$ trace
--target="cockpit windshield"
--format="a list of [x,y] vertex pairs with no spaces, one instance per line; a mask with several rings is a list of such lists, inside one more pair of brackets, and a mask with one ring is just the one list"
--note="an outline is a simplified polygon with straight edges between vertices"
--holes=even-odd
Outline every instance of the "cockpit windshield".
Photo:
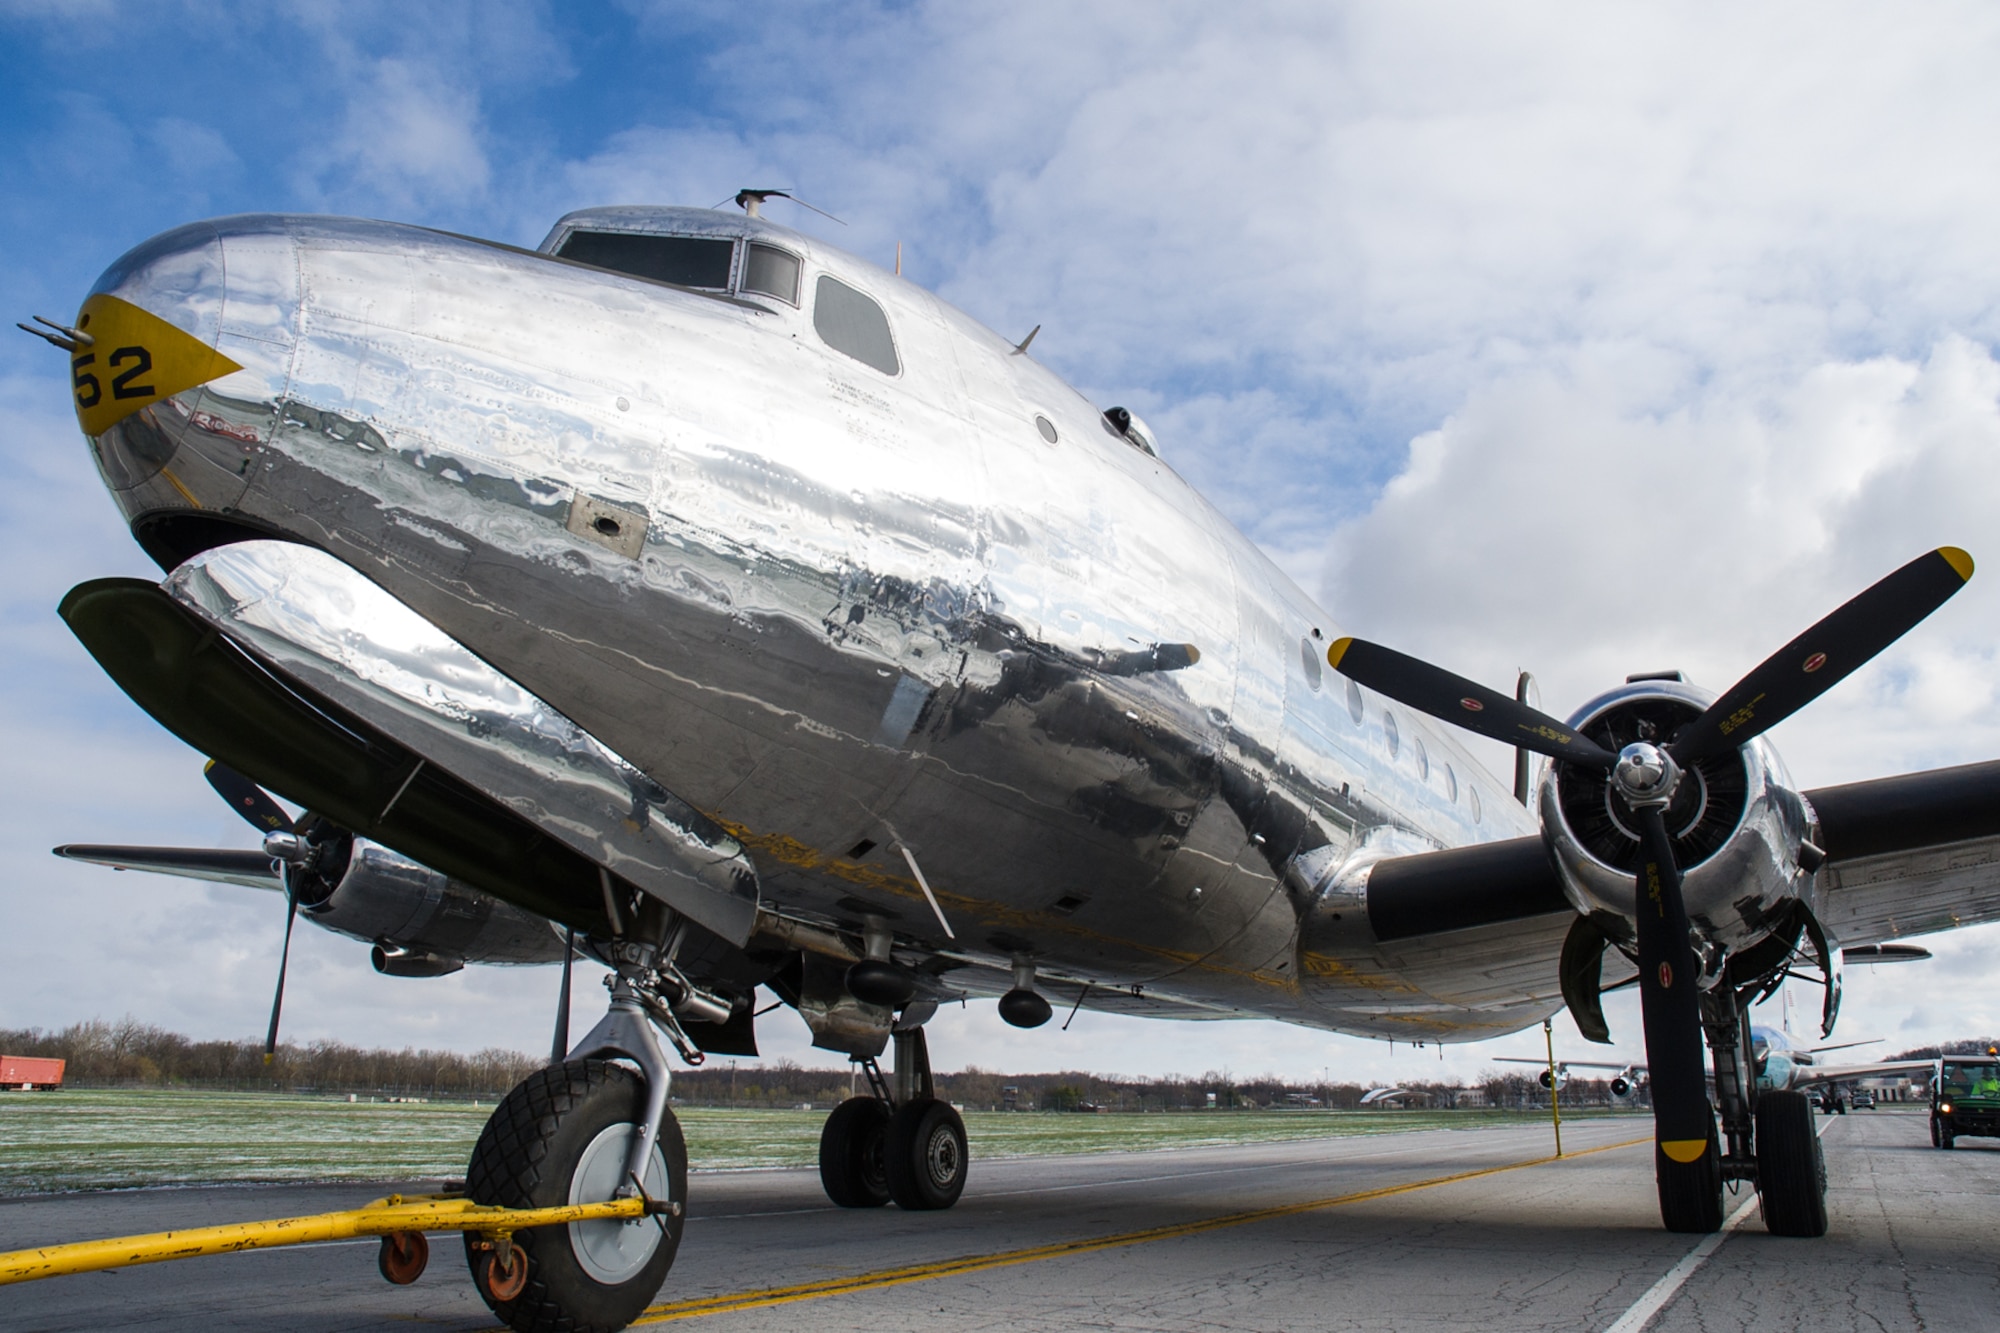
[[1981,1096],[2000,1096],[2000,1063],[1990,1061],[1966,1062],[1946,1060],[1942,1065],[1940,1091],[1944,1094],[1964,1097]]
[[725,291],[729,288],[735,243],[731,239],[610,232],[575,231],[564,240],[558,252],[560,257],[634,276],[700,290]]

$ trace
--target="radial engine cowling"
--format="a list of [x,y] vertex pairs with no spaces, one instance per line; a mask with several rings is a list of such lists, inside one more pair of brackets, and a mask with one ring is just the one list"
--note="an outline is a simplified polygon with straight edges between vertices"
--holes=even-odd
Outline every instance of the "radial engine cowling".
[[[1703,961],[1712,966],[1721,952],[1738,950],[1792,920],[1793,901],[1809,893],[1812,876],[1800,866],[1801,849],[1813,832],[1809,808],[1793,787],[1775,750],[1761,737],[1700,763],[1685,773],[1665,817],[1682,872],[1687,913],[1698,937],[1714,947]],[[1548,765],[1539,790],[1541,817],[1569,897],[1584,913],[1613,915],[1629,924],[1635,919],[1635,876],[1641,851],[1635,818],[1606,776],[1557,761]],[[1652,680],[1629,684],[1591,700],[1566,721],[1613,753],[1640,739],[1667,745],[1715,696],[1674,680]]]
[[437,976],[456,969],[456,963],[523,964],[560,962],[563,942],[551,923],[431,869],[384,846],[356,837],[344,861],[319,883],[302,887],[299,906],[318,925],[377,946],[378,970],[401,976]]

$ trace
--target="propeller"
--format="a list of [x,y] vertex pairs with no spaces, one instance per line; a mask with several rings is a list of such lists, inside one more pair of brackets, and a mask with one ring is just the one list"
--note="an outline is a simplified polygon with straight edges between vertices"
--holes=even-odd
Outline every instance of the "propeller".
[[213,759],[204,766],[204,774],[213,789],[251,825],[265,834],[267,847],[284,865],[282,876],[286,899],[286,916],[280,962],[264,1050],[264,1063],[269,1066],[274,1060],[288,965],[289,948],[299,904],[296,877],[298,863],[306,849],[305,840],[299,836],[295,823],[269,794],[244,775]]
[[1640,741],[1615,753],[1530,705],[1393,650],[1348,637],[1332,643],[1326,657],[1335,670],[1391,699],[1499,742],[1607,773],[1638,822],[1643,847],[1636,878],[1638,979],[1659,1150],[1676,1163],[1694,1165],[1708,1151],[1714,1121],[1705,1086],[1697,975],[1678,866],[1664,816],[1684,769],[1749,741],[1812,702],[1912,628],[1961,588],[1974,572],[1969,554],[1945,546],[1914,559],[1832,612],[1752,670],[1662,746]]

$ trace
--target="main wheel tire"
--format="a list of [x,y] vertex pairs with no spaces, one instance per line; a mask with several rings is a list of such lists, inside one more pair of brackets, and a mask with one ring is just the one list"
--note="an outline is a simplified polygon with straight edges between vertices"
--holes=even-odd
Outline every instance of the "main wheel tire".
[[[556,1206],[609,1199],[621,1182],[627,1146],[646,1113],[645,1082],[622,1066],[591,1059],[542,1069],[523,1081],[502,1101],[478,1138],[467,1174],[466,1193],[474,1202],[515,1207]],[[513,1249],[527,1260],[526,1286],[512,1299],[493,1299],[483,1278],[494,1252],[475,1248],[477,1237],[466,1234],[467,1257],[479,1289],[496,1315],[519,1333],[610,1333],[633,1322],[657,1294],[673,1262],[682,1233],[684,1216],[674,1213],[624,1221],[595,1221],[514,1232]],[[649,1198],[684,1203],[686,1196],[686,1149],[677,1121],[666,1112],[642,1183]]]
[[935,1210],[952,1207],[961,1195],[966,1181],[968,1160],[967,1139],[962,1120],[954,1108],[942,1100],[932,1098],[912,1100],[896,1110],[888,1128],[885,1162],[889,1193],[898,1206],[907,1210]]
[[1721,1161],[1718,1136],[1711,1124],[1706,1151],[1695,1163],[1681,1163],[1669,1158],[1656,1142],[1655,1150],[1656,1182],[1663,1224],[1668,1231],[1685,1234],[1712,1234],[1720,1229],[1723,1219]]
[[843,1208],[868,1208],[885,1206],[891,1199],[885,1163],[889,1127],[894,1115],[887,1103],[875,1097],[861,1096],[848,1099],[835,1108],[823,1126],[819,1149],[819,1168],[823,1187],[830,1201]]
[[1825,1200],[1826,1176],[1821,1144],[1809,1103],[1802,1092],[1774,1091],[1759,1095],[1755,1110],[1755,1127],[1758,1185],[1766,1227],[1774,1236],[1817,1237],[1825,1235],[1828,1223]]

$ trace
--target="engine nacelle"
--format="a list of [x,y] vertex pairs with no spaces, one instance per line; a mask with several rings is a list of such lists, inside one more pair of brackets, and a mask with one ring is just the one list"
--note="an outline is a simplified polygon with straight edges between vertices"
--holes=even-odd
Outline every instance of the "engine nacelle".
[[[1810,809],[1794,788],[1775,750],[1761,736],[1687,769],[1665,817],[1683,876],[1683,896],[1707,971],[1724,954],[1757,941],[1793,917],[1793,901],[1808,894],[1813,876],[1800,865],[1801,851],[1813,832]],[[1558,762],[1549,763],[1539,789],[1540,814],[1569,898],[1586,914],[1610,914],[1628,923],[1635,921],[1635,877],[1642,848],[1633,816],[1605,775]],[[1569,725],[1614,752],[1639,739],[1665,745],[1714,698],[1709,693],[1673,680],[1648,680],[1623,686],[1589,701],[1568,719]]]
[[379,844],[354,836],[344,858],[326,865],[313,883],[300,885],[300,909],[322,927],[376,945],[376,970],[395,976],[438,976],[468,963],[531,964],[561,962],[564,941],[552,923],[446,876]]

